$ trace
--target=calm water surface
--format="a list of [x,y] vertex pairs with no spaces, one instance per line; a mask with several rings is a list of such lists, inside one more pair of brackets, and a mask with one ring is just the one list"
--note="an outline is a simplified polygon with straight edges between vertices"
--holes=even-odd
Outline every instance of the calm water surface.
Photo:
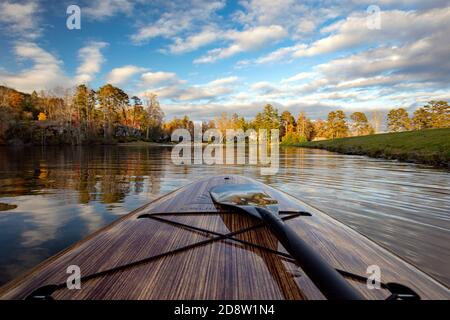
[[253,166],[173,166],[170,157],[171,147],[119,147],[26,149],[18,150],[0,148],[0,285],[13,278],[36,264],[119,217],[159,196],[199,178],[223,173],[244,175],[280,189],[306,201],[369,237],[450,286],[450,173],[446,171],[395,162],[372,159],[364,157],[341,155],[319,150],[285,148],[280,151],[280,170],[276,176],[261,176],[259,167]]

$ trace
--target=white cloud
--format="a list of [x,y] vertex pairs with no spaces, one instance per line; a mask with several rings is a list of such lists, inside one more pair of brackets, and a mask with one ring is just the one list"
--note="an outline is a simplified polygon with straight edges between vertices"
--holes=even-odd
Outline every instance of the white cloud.
[[112,17],[120,13],[131,14],[134,6],[133,2],[129,0],[90,0],[88,6],[82,7],[82,15],[86,14],[89,18],[100,20],[107,18]]
[[259,49],[269,42],[276,42],[285,37],[287,33],[281,26],[275,25],[269,26],[262,26],[242,31],[238,31],[232,30],[228,31],[224,34],[224,38],[229,40],[232,42],[229,47],[222,48],[218,48],[211,50],[205,55],[195,60],[194,63],[211,63],[221,59],[229,57],[241,52],[249,51]]
[[188,101],[211,100],[222,99],[234,91],[234,87],[240,78],[233,76],[216,79],[207,83],[198,85],[187,85],[185,80],[179,80],[175,74],[162,72],[145,73],[142,77],[143,82],[142,85],[151,86],[146,91],[151,91],[157,94],[160,98],[175,101]]
[[[240,2],[243,9],[234,13],[234,20],[249,27],[275,25],[279,25],[288,30],[290,35],[293,39],[297,39],[309,36],[317,29],[319,25],[329,18],[333,18],[337,16],[339,12],[343,11],[346,6],[340,5],[338,1],[327,1],[326,3],[315,5],[306,1],[288,0],[279,0],[275,1],[269,0],[244,0]],[[347,7],[354,7],[350,4],[347,4]]]
[[254,61],[257,64],[262,64],[269,63],[282,60],[286,58],[292,61],[291,57],[293,53],[299,50],[306,48],[306,44],[299,44],[293,46],[280,48],[272,52],[265,56],[259,58]]
[[408,9],[409,8],[418,8],[423,9],[440,7],[444,7],[448,5],[448,0],[430,0],[426,1],[420,0],[377,0],[374,4],[374,0],[360,0],[356,3],[367,5],[371,5],[376,4],[383,8],[392,8],[392,7]]
[[166,84],[171,84],[178,83],[179,81],[176,74],[171,72],[165,72],[159,71],[157,72],[147,72],[141,75],[142,85],[144,86],[148,86],[152,87],[157,85]]
[[450,7],[446,8],[441,8],[423,12],[387,11],[381,11],[381,30],[371,30],[366,27],[367,19],[366,15],[355,15],[348,18],[344,21],[340,21],[322,30],[325,33],[334,32],[335,34],[319,40],[315,42],[307,48],[298,50],[294,53],[294,57],[310,56],[332,52],[357,46],[362,46],[366,44],[383,44],[414,40],[439,31],[444,27],[450,25]]
[[203,85],[189,86],[180,92],[176,98],[177,99],[183,101],[206,100],[204,99],[212,100],[226,98],[224,97],[234,91],[233,86],[239,79],[236,77],[232,76],[230,77],[216,79]]
[[32,67],[14,73],[2,72],[0,70],[0,83],[18,90],[30,93],[34,90],[43,90],[50,89],[72,82],[65,75],[62,69],[62,61],[32,42],[25,42],[16,45],[14,49],[16,55],[19,60],[27,60],[32,62]]
[[310,44],[301,43],[288,47],[278,49],[267,55],[255,60],[255,63],[265,63],[289,59],[314,56],[324,54],[331,53],[347,49],[367,46],[395,44],[411,41],[421,38],[440,31],[450,25],[450,7],[422,11],[401,11],[397,10],[387,11],[381,11],[381,30],[371,30],[367,28],[367,14],[359,12],[322,29],[321,34],[328,35]]
[[177,95],[176,99],[182,101],[189,101],[208,100],[212,100],[220,98],[224,98],[224,96],[233,92],[232,88],[224,86],[217,86],[219,87],[211,86],[192,86],[183,90]]
[[371,83],[380,85],[384,83],[391,85],[394,81],[401,82],[425,82],[429,81],[440,82],[444,84],[450,82],[450,62],[448,58],[450,55],[450,47],[446,45],[442,45],[448,37],[449,30],[444,29],[439,33],[402,46],[382,47],[346,57],[333,60],[318,66],[317,70],[321,72],[324,76],[335,82],[346,81],[349,83],[370,85]]
[[301,72],[291,77],[284,79],[281,80],[281,83],[285,83],[292,82],[301,81],[312,77],[316,74],[312,72]]
[[210,86],[215,86],[228,85],[236,83],[239,79],[238,77],[234,76],[229,76],[231,77],[220,78],[212,81],[207,84]]
[[244,51],[259,49],[268,42],[273,41],[277,41],[281,39],[286,36],[287,32],[284,28],[278,25],[273,25],[269,26],[261,26],[246,30],[242,31],[229,31],[225,37],[231,40]]
[[168,46],[169,52],[175,54],[179,54],[193,51],[199,48],[216,41],[221,38],[221,32],[213,28],[206,28],[197,34],[191,35],[184,39],[179,37],[175,39],[174,43]]
[[91,42],[86,46],[80,49],[78,53],[78,56],[81,61],[81,63],[76,72],[75,83],[79,84],[83,83],[86,84],[92,81],[94,77],[100,70],[102,64],[105,60],[102,53],[101,54],[101,49],[105,48],[108,44],[104,42]]
[[126,66],[115,68],[110,71],[106,76],[106,82],[115,85],[120,85],[124,83],[129,80],[132,76],[136,75],[137,73],[145,71],[145,68],[141,68],[133,65],[126,65]]
[[[139,43],[157,37],[171,38],[185,31],[191,30],[198,25],[203,25],[208,23],[211,19],[216,11],[224,7],[226,1],[210,1],[206,2],[198,0],[192,1],[180,1],[175,4],[169,5],[170,9],[166,11],[160,16],[158,20],[151,22],[145,26],[141,27],[136,34],[132,35],[131,39],[135,42]],[[199,41],[199,39],[193,41]]]
[[254,83],[250,86],[252,90],[262,91],[268,93],[272,92],[277,91],[277,88],[273,85],[275,84],[265,81],[261,81]]
[[[11,35],[22,37],[30,39],[36,38],[40,35],[41,31],[38,25],[39,16],[38,18],[39,6],[35,1],[30,1],[23,3],[15,3],[7,1],[0,3],[0,26],[4,31],[9,30]],[[5,32],[3,33],[6,35],[9,33]]]

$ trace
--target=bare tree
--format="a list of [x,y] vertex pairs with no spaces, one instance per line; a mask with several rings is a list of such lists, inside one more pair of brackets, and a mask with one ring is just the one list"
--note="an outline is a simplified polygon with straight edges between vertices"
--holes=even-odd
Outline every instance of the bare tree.
[[147,93],[144,95],[144,99],[146,107],[146,114],[147,112],[146,119],[146,139],[150,138],[155,139],[162,134],[162,128],[163,124],[164,114],[160,106],[157,95],[153,93]]

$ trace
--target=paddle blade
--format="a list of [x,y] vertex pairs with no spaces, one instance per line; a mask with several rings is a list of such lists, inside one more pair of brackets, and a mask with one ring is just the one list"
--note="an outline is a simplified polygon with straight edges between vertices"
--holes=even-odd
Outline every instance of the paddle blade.
[[278,213],[278,201],[265,192],[261,187],[255,184],[223,184],[225,185],[217,186],[210,190],[211,198],[218,204],[236,207],[242,209],[260,219],[261,217],[255,207],[260,207],[265,208],[275,213]]

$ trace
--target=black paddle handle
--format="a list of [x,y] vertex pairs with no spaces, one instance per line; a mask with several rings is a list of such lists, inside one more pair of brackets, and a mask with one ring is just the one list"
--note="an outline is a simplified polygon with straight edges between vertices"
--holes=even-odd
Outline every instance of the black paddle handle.
[[362,300],[364,299],[359,292],[355,289],[332,267],[304,241],[288,226],[281,220],[279,216],[264,208],[256,207],[255,209],[259,212],[262,218],[280,242],[288,252],[295,259],[306,274],[314,283],[327,299],[334,300]]

